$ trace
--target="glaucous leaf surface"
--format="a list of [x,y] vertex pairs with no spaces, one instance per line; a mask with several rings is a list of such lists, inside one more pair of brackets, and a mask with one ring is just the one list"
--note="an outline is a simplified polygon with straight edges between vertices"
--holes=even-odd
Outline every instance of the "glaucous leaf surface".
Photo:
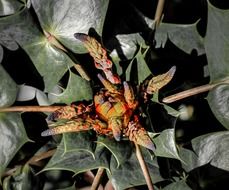
[[217,86],[211,90],[208,94],[208,95],[207,99],[211,109],[215,116],[221,123],[225,128],[229,129],[229,81],[228,84],[222,84]]
[[7,107],[11,105],[15,102],[17,94],[17,86],[16,84],[10,76],[2,66],[1,64],[0,67],[0,107]]
[[77,53],[83,53],[87,51],[83,46],[80,41],[77,41],[74,37],[74,33],[85,33],[87,34],[90,28],[95,29],[98,34],[101,35],[107,9],[110,0],[64,0],[66,1],[58,0],[53,1],[39,0],[32,0],[32,5],[34,8],[40,22],[42,28],[46,31],[50,33],[68,48]]
[[227,21],[229,18],[229,10],[225,10],[219,9],[215,7],[208,1],[208,18],[207,31],[205,39],[205,46],[208,63],[210,78],[212,82],[217,82],[225,79],[225,84],[217,86],[211,90],[209,94],[207,99],[209,104],[212,111],[216,117],[222,124],[225,128],[229,129],[229,53],[228,55],[229,49],[229,35],[228,37],[229,24]]
[[[140,45],[140,46],[145,48],[147,47],[144,40],[140,35],[139,33],[135,33],[131,34],[124,34],[116,35],[116,37],[120,45],[120,47],[122,50],[122,54],[129,60],[133,58],[135,53],[137,50],[137,46]],[[119,55],[116,49],[109,53],[113,60],[120,60]]]
[[181,160],[181,159],[178,153],[176,146],[175,138],[174,129],[167,129],[163,131],[162,131],[159,136],[155,137],[153,140],[156,146],[156,150],[154,152],[155,155],[158,156],[170,158],[172,158],[176,159]]
[[113,139],[111,139],[107,137],[99,137],[97,141],[97,143],[101,144],[107,148],[112,154],[112,156],[116,159],[117,163],[117,168],[123,163],[131,156],[133,149],[132,145],[131,147],[131,142],[125,141],[121,141],[119,142]]
[[91,137],[90,132],[77,132],[75,133],[67,133],[63,134],[62,140],[61,143],[63,143],[64,147],[64,152],[70,152],[79,151],[81,150],[89,152],[93,157],[93,153],[94,151],[95,145],[92,139],[91,140],[92,136]]
[[99,146],[98,145],[94,153],[94,156],[90,153],[84,150],[78,151],[80,150],[74,151],[68,151],[66,152],[63,141],[62,141],[58,147],[57,150],[54,155],[43,170],[41,171],[54,170],[66,170],[74,172],[76,174],[89,170],[100,168],[100,167],[105,168],[109,170],[108,162],[109,154],[110,154],[105,147]]
[[[145,55],[148,50],[149,49],[144,49],[144,50],[140,47],[139,51],[138,52],[134,58],[133,58],[128,67],[126,71],[126,80],[129,81],[138,79],[137,80],[138,84],[139,84],[145,80],[151,73],[151,72],[144,58],[145,58]],[[134,70],[135,64],[135,60],[137,65],[136,68],[137,69],[136,71]],[[132,79],[132,77],[134,71],[134,79]],[[137,71],[137,76],[136,74]]]
[[201,55],[205,53],[203,42],[203,39],[199,34],[196,27],[198,22],[195,22],[197,23],[186,25],[182,25],[166,23],[161,23],[157,29],[155,35],[156,44],[156,48],[164,47],[168,39],[179,48],[185,52],[189,54],[190,54],[193,49],[197,50],[198,54]]
[[26,143],[28,140],[20,114],[16,113],[0,113],[0,132],[1,130],[0,137],[1,141],[0,146],[0,177],[11,160],[24,143]]
[[194,151],[192,151],[188,149],[180,147],[179,150],[179,154],[180,158],[185,162],[181,164],[183,165],[182,166],[186,172],[188,172],[198,167],[199,167],[197,163],[198,163],[198,158]]
[[227,22],[229,19],[229,10],[224,10],[214,7],[208,0],[208,16],[207,31],[206,36],[204,40],[204,42],[208,64],[211,81],[214,82],[229,77],[229,39],[228,33],[229,29],[229,23]]
[[39,25],[35,23],[33,19],[31,14],[27,8],[25,8],[16,14],[9,17],[0,18],[0,30],[6,34],[11,37],[24,49],[31,59],[36,68],[43,78],[45,85],[45,91],[51,91],[52,89],[58,82],[67,70],[69,66],[73,64],[72,60],[62,51],[52,46],[49,41],[39,29]]
[[220,132],[217,132],[204,135],[198,137],[192,140],[192,146],[198,158],[196,166],[201,166],[206,164],[209,163],[214,166],[221,169],[229,171],[229,148],[228,150],[229,142],[229,131],[224,131]]
[[21,9],[24,5],[25,6],[21,1],[15,0],[17,1],[13,0],[1,0],[0,3],[0,16],[5,16],[13,14],[20,10],[20,7]]
[[62,93],[55,96],[57,97],[52,99],[56,102],[51,102],[54,103],[61,103],[70,104],[73,102],[87,100],[91,100],[93,96],[92,87],[91,89],[90,82],[89,82],[77,75],[71,72],[70,73],[69,79],[67,87]]

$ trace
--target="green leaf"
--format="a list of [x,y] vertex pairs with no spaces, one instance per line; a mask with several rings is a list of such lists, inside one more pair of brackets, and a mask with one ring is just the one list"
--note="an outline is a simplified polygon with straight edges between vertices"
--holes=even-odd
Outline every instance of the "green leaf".
[[186,183],[184,180],[181,180],[170,184],[163,188],[163,190],[191,190],[191,189]]
[[170,158],[174,158],[182,161],[178,154],[178,152],[176,146],[175,138],[174,129],[167,129],[163,131],[162,131],[160,135],[159,136],[154,138],[153,141],[154,142],[156,146],[156,150],[154,152],[155,155],[158,156]]
[[229,148],[228,150],[229,142],[229,131],[224,131],[220,132],[217,132],[204,135],[198,137],[192,140],[192,145],[193,149],[198,157],[197,164],[199,166],[205,165],[205,164],[209,163],[214,166],[221,169],[229,171]]
[[[132,34],[128,34],[116,35],[116,39],[117,39],[121,47],[120,47],[122,50],[123,56],[125,56],[128,60],[133,58],[135,53],[136,53],[137,49],[137,48],[139,45],[144,48],[148,48],[147,47],[143,38],[141,37],[139,33],[134,33]],[[115,48],[110,54],[113,60],[120,60],[118,53]]]
[[93,157],[94,147],[94,143],[91,138],[92,138],[91,134],[88,132],[79,132],[77,133],[67,133],[63,134],[63,137],[61,143],[63,143],[64,149],[64,154],[68,152],[80,151],[81,150],[89,152]]
[[9,17],[1,18],[0,21],[0,30],[15,40],[26,52],[29,56],[33,62],[36,68],[43,78],[45,83],[45,91],[51,91],[56,84],[57,84],[64,74],[73,63],[71,59],[62,51],[52,46],[46,37],[41,32],[38,25],[34,22],[31,14],[27,8],[24,8],[22,11]]
[[[110,175],[108,172],[109,179],[110,178],[115,189],[119,190],[123,190],[132,187],[146,184],[143,174],[138,161],[134,152],[133,152],[131,156],[125,163],[121,164],[119,168],[117,168],[116,160],[112,156],[110,167],[111,171]],[[143,151],[144,159],[148,167],[151,178],[154,184],[155,183],[156,183],[163,180],[163,179],[160,174],[159,170],[159,166],[157,164],[156,160],[152,160],[150,154],[143,150],[145,150],[146,149],[142,149]]]
[[0,113],[0,132],[1,130],[0,136],[1,142],[5,142],[4,143],[0,143],[0,176],[1,176],[8,164],[17,152],[21,147],[22,145],[28,141],[28,138],[25,131],[23,123],[21,119],[20,114],[16,113],[10,113],[4,114],[6,113]]
[[92,89],[89,82],[82,78],[78,76],[71,72],[70,73],[69,79],[67,87],[62,94],[58,94],[52,101],[56,101],[54,102],[57,103],[61,103],[70,104],[73,102],[86,100],[90,100],[93,98],[93,94]]
[[0,16],[5,16],[13,14],[20,10],[24,5],[25,7],[25,4],[21,3],[23,2],[12,0],[1,0],[0,5]]
[[68,151],[66,152],[63,141],[62,141],[60,145],[58,147],[56,152],[46,166],[41,172],[49,170],[66,170],[74,172],[76,174],[89,170],[96,169],[101,167],[104,168],[109,169],[108,164],[109,153],[104,147],[98,146],[97,147],[94,153],[94,157],[93,158],[92,154],[86,151]]
[[0,66],[0,107],[7,107],[11,105],[15,102],[17,94],[17,86],[15,82],[13,80],[5,70],[2,66],[1,64]]
[[208,95],[207,99],[211,109],[215,116],[221,123],[225,128],[229,129],[229,84],[220,84],[222,85],[218,85],[209,92]]
[[192,151],[188,149],[182,148],[183,147],[179,148],[179,154],[180,158],[185,162],[183,164],[182,162],[182,167],[184,168],[186,172],[190,172],[192,170],[200,166],[196,163],[198,163],[198,158],[196,154]]
[[144,59],[145,57],[145,55],[148,50],[149,49],[145,49],[143,53],[142,51],[143,51],[141,47],[140,48],[137,54],[133,59],[129,65],[126,71],[126,80],[131,81],[131,73],[134,72],[133,69],[134,60],[138,61],[137,62],[137,77],[136,75],[135,73],[134,77],[135,75],[135,79],[136,81],[136,77],[138,81],[138,85],[139,84],[145,80],[151,73],[151,72]]
[[101,35],[107,9],[109,1],[107,0],[69,0],[65,1],[59,0],[54,1],[38,0],[32,0],[32,5],[34,8],[43,29],[48,32],[55,36],[59,41],[74,52],[80,53],[84,53],[86,51],[81,42],[76,40],[74,37],[74,33],[85,33],[87,34],[90,28],[94,28],[99,35]]
[[225,10],[219,9],[215,7],[208,1],[208,16],[207,31],[205,39],[205,46],[206,54],[208,62],[210,77],[212,82],[218,81],[223,79],[229,76],[229,38],[228,34],[229,28],[229,23],[227,22],[229,19],[229,10]]
[[3,190],[9,190],[13,189],[18,190],[30,190],[32,189],[37,190],[42,189],[43,184],[41,183],[40,182],[39,176],[36,176],[35,174],[29,166],[30,165],[24,165],[26,166],[21,166],[17,167],[16,171],[10,176],[4,179],[3,184]]
[[121,141],[119,142],[113,139],[111,139],[108,137],[99,137],[97,141],[97,143],[101,144],[107,148],[112,154],[116,160],[117,162],[117,166],[115,167],[118,167],[123,163],[131,156],[133,149],[130,141]]
[[168,39],[173,43],[179,48],[185,52],[189,54],[190,54],[193,49],[196,49],[199,55],[204,54],[205,52],[204,48],[203,39],[199,34],[196,27],[197,27],[198,22],[195,22],[197,23],[186,25],[182,25],[165,23],[161,23],[157,29],[155,35],[156,44],[156,48],[164,47]]
[[208,1],[208,16],[207,31],[205,39],[205,46],[208,63],[209,72],[211,81],[215,82],[227,79],[227,84],[220,85],[211,90],[209,94],[207,99],[212,111],[218,120],[229,130],[229,94],[229,86],[228,82],[229,74],[229,57],[228,53],[229,49],[229,35],[228,37],[229,24],[227,21],[229,18],[229,10],[222,10],[215,7]]
[[[8,48],[8,49],[13,51],[18,49],[19,47],[18,45],[11,36],[8,35],[8,32],[2,31],[0,31],[0,44],[5,47]],[[1,50],[2,52],[4,51],[2,50]]]

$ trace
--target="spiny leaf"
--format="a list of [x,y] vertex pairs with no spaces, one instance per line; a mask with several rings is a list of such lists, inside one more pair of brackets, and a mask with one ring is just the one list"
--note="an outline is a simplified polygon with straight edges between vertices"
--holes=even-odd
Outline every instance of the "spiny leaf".
[[[69,104],[73,102],[87,100],[91,100],[93,96],[92,88],[91,87],[89,82],[82,78],[78,76],[71,72],[70,73],[69,79],[67,87],[64,91],[63,93],[57,95],[52,101],[54,100],[56,104],[57,103],[62,103]],[[54,103],[53,101],[52,103]]]
[[229,18],[229,10],[222,10],[215,7],[208,1],[208,18],[207,31],[205,39],[205,46],[210,76],[211,81],[214,82],[227,79],[227,84],[220,85],[212,89],[209,94],[207,99],[212,111],[218,120],[222,123],[225,128],[229,129],[229,98],[228,94],[229,90],[228,77],[229,79],[229,57],[228,53],[229,49],[229,38],[228,36],[229,24],[227,21]]
[[154,142],[156,146],[156,150],[154,152],[155,155],[158,156],[170,158],[174,158],[182,161],[178,153],[176,146],[175,138],[174,129],[167,129],[163,131],[162,132],[159,136],[154,138],[153,141]]
[[189,54],[190,54],[193,49],[196,49],[199,55],[204,54],[205,52],[203,43],[203,39],[199,34],[196,27],[197,27],[198,22],[195,22],[197,23],[186,25],[182,25],[165,23],[161,23],[156,31],[155,36],[156,44],[156,48],[164,47],[168,39],[173,43],[179,48],[185,52]]
[[25,8],[18,13],[18,14],[8,17],[0,19],[0,30],[9,36],[11,36],[26,52],[32,60],[36,68],[43,78],[45,83],[45,91],[51,91],[52,89],[58,82],[67,70],[73,63],[67,55],[63,51],[53,47],[45,36],[40,32],[39,27],[33,20],[32,16],[28,9]]
[[228,150],[229,142],[229,131],[223,131],[221,132],[217,132],[204,135],[198,137],[192,140],[192,145],[193,149],[197,155],[198,159],[196,165],[201,166],[206,164],[209,163],[214,166],[221,169],[229,171],[229,159],[228,161],[229,155],[229,148]]
[[8,164],[17,152],[21,147],[22,145],[28,141],[28,138],[25,131],[23,123],[21,119],[20,114],[16,113],[10,113],[4,114],[6,113],[0,113],[0,132],[1,130],[0,137],[1,141],[5,143],[0,143],[0,176],[1,176]]
[[217,86],[211,90],[208,94],[208,95],[207,99],[211,109],[215,116],[221,123],[223,126],[229,130],[229,83],[227,84],[222,84]]
[[204,42],[208,64],[211,81],[213,82],[224,79],[225,78],[229,76],[229,38],[228,34],[229,28],[229,23],[226,21],[229,20],[229,10],[225,10],[219,9],[213,6],[210,2],[211,1],[207,1],[208,3],[208,16],[207,31],[206,36]]
[[[144,40],[140,35],[139,33],[135,33],[131,34],[127,34],[117,35],[116,37],[119,42],[120,45],[122,50],[123,56],[125,56],[125,58],[129,60],[133,58],[138,46],[139,45],[144,48],[148,48],[147,47]],[[113,60],[120,60],[118,52],[115,50],[113,50],[110,55],[111,56]]]
[[6,107],[11,105],[15,102],[17,94],[17,86],[16,84],[5,70],[2,66],[1,64],[0,67],[0,107]]
[[89,170],[95,169],[98,168],[104,168],[109,169],[108,165],[108,161],[109,153],[104,147],[97,147],[94,153],[94,158],[89,152],[85,151],[70,151],[66,152],[65,150],[63,140],[62,142],[59,146],[56,152],[44,169],[41,171],[54,170],[67,170],[72,171],[76,174]]
[[126,80],[131,81],[131,73],[135,71],[133,71],[133,64],[135,59],[137,62],[137,77],[136,75],[135,73],[135,79],[136,81],[136,77],[138,81],[138,85],[139,84],[145,80],[151,73],[151,72],[148,67],[144,59],[145,57],[145,55],[148,50],[149,49],[145,49],[143,54],[142,51],[143,51],[142,48],[140,48],[137,54],[133,59],[129,65],[126,71]]
[[[111,159],[111,165],[110,163],[111,174],[108,173],[109,178],[110,178],[115,189],[119,190],[123,190],[132,187],[146,184],[145,179],[143,176],[143,174],[138,161],[134,152],[133,152],[131,156],[127,161],[122,164],[121,164],[119,168],[116,167],[117,165],[115,160],[113,156]],[[152,160],[152,159],[149,153],[143,148],[142,150],[146,164],[147,164],[149,171],[151,177],[153,182],[156,183],[163,180],[163,179],[160,174],[159,170],[159,166],[157,164],[156,160]]]
[[97,143],[101,144],[107,148],[112,154],[116,160],[117,162],[117,167],[118,167],[123,163],[130,157],[133,150],[130,142],[128,141],[122,141],[118,142],[115,140],[108,137],[99,137],[97,141]]
[[86,52],[85,49],[79,41],[75,40],[74,33],[88,33],[90,28],[94,28],[99,35],[103,34],[102,33],[103,23],[104,22],[107,9],[109,1],[105,0],[80,0],[76,1],[72,0],[65,1],[59,0],[54,1],[38,0],[32,0],[32,5],[34,8],[43,29],[48,32],[55,36],[60,42],[73,51],[78,53],[82,53]]
[[94,148],[95,146],[93,141],[92,138],[91,134],[88,132],[79,132],[75,133],[69,133],[63,134],[63,138],[62,139],[64,146],[64,152],[69,152],[83,150],[88,152],[92,154],[93,156]]
[[182,167],[184,168],[186,172],[188,172],[198,167],[199,167],[197,163],[198,163],[198,158],[194,151],[188,150],[190,149],[183,148],[179,148],[179,154],[180,158],[185,162],[183,164],[182,162]]

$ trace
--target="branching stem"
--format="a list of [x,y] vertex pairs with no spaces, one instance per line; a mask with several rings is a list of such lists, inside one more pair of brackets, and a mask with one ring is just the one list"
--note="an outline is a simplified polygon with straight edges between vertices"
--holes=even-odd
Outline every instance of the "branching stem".
[[150,176],[149,171],[147,167],[141,152],[141,150],[138,144],[135,143],[136,151],[136,155],[138,160],[144,176],[149,190],[154,190],[152,181]]

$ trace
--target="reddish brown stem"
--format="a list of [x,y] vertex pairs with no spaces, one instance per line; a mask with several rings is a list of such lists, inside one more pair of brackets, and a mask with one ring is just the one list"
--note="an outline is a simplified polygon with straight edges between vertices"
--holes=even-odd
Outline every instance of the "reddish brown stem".
[[15,107],[0,108],[0,112],[53,112],[57,110],[58,109],[62,108],[64,106],[13,106]]
[[136,151],[136,156],[138,160],[144,176],[149,190],[154,190],[153,185],[149,172],[148,167],[147,167],[141,152],[141,150],[138,144],[135,143]]
[[162,102],[167,103],[172,103],[179,100],[195,95],[205,92],[209,91],[210,90],[215,87],[215,86],[219,84],[218,83],[216,84],[208,84],[200,86],[187,90],[180,92],[164,98],[162,101]]
[[41,154],[35,155],[31,158],[28,160],[27,164],[36,165],[36,163],[42,160],[50,157],[53,156],[56,151],[56,149],[52,149],[54,150],[50,150],[46,152],[42,152]]
[[102,177],[104,172],[104,168],[99,168],[95,177],[91,186],[91,190],[96,190],[98,187],[100,183],[101,177]]

